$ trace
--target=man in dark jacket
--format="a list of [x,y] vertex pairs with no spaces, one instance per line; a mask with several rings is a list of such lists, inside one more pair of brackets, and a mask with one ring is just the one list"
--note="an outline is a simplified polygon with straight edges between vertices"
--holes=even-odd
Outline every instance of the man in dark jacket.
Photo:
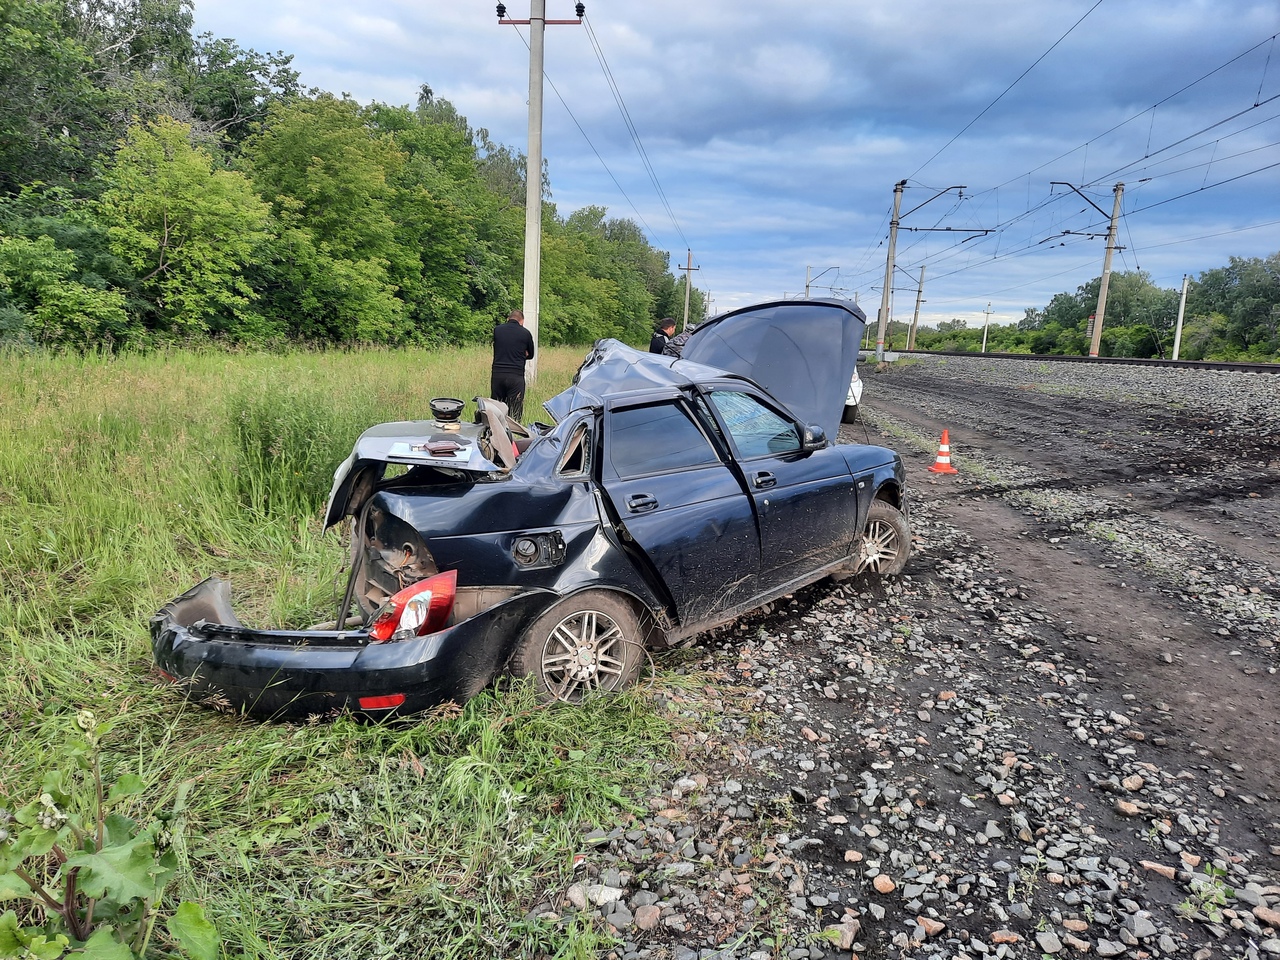
[[525,375],[525,362],[534,357],[535,347],[532,336],[524,327],[524,315],[518,308],[509,314],[506,322],[495,326],[493,337],[493,359],[491,373],[491,397],[507,405],[509,416],[518,422],[522,421],[526,386]]
[[688,340],[692,337],[695,328],[692,326],[687,326],[685,330],[671,338],[664,347],[662,351],[663,355],[679,358],[682,356],[683,349]]
[[662,354],[666,345],[674,333],[676,325],[673,318],[665,318],[660,321],[649,346],[649,353]]

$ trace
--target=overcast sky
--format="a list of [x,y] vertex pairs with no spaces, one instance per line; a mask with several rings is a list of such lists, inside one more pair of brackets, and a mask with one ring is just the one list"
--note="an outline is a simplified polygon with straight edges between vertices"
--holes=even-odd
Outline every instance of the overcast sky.
[[[813,295],[855,296],[873,318],[880,303],[894,184],[905,179],[894,286],[893,319],[911,320],[921,266],[925,268],[922,323],[957,318],[980,326],[989,302],[992,322],[1010,322],[1100,275],[1115,183],[1125,183],[1114,270],[1147,270],[1155,283],[1171,288],[1234,257],[1266,257],[1280,249],[1280,4],[1273,0],[936,0],[588,0],[585,24],[546,27],[544,149],[554,201],[563,216],[588,203],[633,220],[680,266],[692,249],[695,286],[711,293],[713,311],[803,292],[810,267]],[[493,3],[470,0],[383,0],[378,5],[332,0],[196,0],[196,28],[260,51],[291,53],[304,85],[393,104],[412,104],[423,82],[499,143],[527,148],[528,27],[499,25]],[[571,0],[546,0],[549,20],[574,17]],[[612,89],[621,99],[661,193],[647,171]],[[530,0],[509,0],[508,17],[528,18]]]

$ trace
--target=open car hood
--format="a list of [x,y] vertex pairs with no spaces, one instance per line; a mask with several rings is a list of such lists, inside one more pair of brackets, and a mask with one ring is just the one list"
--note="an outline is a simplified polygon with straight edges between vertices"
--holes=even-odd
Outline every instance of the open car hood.
[[857,305],[831,299],[770,302],[733,311],[708,320],[698,327],[684,346],[680,363],[689,361],[743,375],[758,383],[807,424],[818,424],[832,439],[837,435],[867,318]]

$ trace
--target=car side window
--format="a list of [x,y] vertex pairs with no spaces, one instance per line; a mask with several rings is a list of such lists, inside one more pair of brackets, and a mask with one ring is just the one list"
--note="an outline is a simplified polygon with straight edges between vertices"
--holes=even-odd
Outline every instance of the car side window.
[[795,423],[783,417],[751,395],[742,392],[717,390],[709,396],[740,454],[743,458],[798,452],[802,446],[801,436]]
[[573,479],[585,476],[591,468],[590,443],[590,435],[587,422],[583,421],[574,428],[565,444],[565,448],[559,459],[556,471],[558,476],[565,479]]
[[717,455],[706,437],[681,405],[674,403],[662,403],[610,411],[609,420],[607,455],[610,465],[620,478],[629,478],[666,472],[720,462]]

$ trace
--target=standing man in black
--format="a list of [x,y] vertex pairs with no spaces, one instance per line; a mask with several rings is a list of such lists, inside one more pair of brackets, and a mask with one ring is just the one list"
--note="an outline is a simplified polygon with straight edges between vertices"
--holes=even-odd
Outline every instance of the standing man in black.
[[659,323],[649,346],[649,353],[662,354],[666,345],[674,334],[676,326],[674,319],[670,318],[663,318]]
[[524,327],[524,315],[518,308],[509,314],[506,322],[495,326],[493,337],[493,359],[491,373],[491,397],[507,405],[509,416],[518,422],[522,421],[526,386],[525,375],[525,362],[534,357],[535,345],[532,336]]

